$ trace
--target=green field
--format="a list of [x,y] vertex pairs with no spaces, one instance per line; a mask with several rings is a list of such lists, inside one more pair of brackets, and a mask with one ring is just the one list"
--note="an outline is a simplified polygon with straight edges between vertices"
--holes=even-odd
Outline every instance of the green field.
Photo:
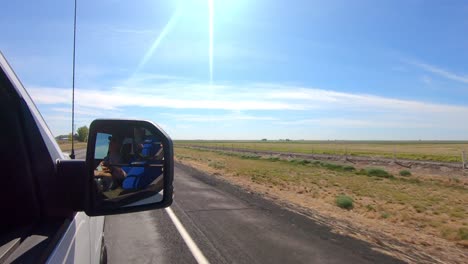
[[468,156],[468,141],[218,141],[196,140],[175,140],[176,146],[190,145],[205,146],[227,148],[238,148],[255,150],[298,153],[315,154],[343,155],[346,153],[351,156],[362,156],[392,158],[394,156],[399,159],[423,160],[445,162],[462,162],[461,152],[466,151]]

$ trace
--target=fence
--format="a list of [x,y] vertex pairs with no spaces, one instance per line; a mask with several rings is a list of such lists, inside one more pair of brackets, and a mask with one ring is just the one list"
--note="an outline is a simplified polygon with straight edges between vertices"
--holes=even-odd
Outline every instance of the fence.
[[355,164],[359,162],[364,162],[387,165],[398,165],[409,169],[415,166],[434,169],[444,167],[451,169],[462,169],[464,172],[468,167],[468,163],[467,156],[465,151],[461,151],[461,162],[448,162],[425,160],[417,160],[398,158],[397,148],[393,146],[390,158],[386,158],[378,155],[358,156],[350,153],[348,148],[342,148],[342,154],[326,154],[304,153],[294,153],[292,148],[288,152],[284,151],[273,151],[259,148],[257,144],[253,144],[253,148],[243,148],[243,146],[235,146],[235,144],[219,144],[215,144],[211,146],[197,145],[179,145],[186,147],[192,147],[202,149],[211,149],[236,152],[243,152],[264,155],[275,155],[290,158],[296,157],[297,158],[325,160],[343,161]]

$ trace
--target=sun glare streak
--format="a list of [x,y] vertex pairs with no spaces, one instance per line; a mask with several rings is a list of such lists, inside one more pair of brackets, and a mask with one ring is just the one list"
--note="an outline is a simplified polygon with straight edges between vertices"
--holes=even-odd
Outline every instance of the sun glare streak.
[[209,16],[209,64],[210,80],[210,84],[214,83],[213,82],[213,17],[214,13],[213,6],[213,0],[208,0]]
[[131,79],[143,68],[152,57],[154,53],[162,41],[166,36],[172,29],[179,19],[180,17],[180,8],[176,8],[175,12],[173,14],[169,20],[155,40],[149,49],[145,54],[133,74]]

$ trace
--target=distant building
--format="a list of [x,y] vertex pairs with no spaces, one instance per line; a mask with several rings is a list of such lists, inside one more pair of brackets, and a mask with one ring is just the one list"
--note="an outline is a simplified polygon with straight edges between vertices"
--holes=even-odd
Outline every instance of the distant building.
[[[69,135],[60,135],[56,137],[55,136],[56,141],[70,141]],[[74,136],[75,141],[76,140],[78,139],[78,135],[76,133]]]
[[67,135],[59,135],[61,136],[58,136],[54,139],[58,140],[63,141],[68,141],[69,140],[69,136]]

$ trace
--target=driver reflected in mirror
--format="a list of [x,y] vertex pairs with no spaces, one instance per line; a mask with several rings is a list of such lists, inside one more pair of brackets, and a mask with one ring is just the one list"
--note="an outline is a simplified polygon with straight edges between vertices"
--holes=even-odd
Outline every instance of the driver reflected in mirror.
[[132,146],[133,150],[132,150],[135,154],[137,153],[141,153],[141,152],[143,148],[143,143],[145,136],[145,129],[143,128],[134,128],[134,141]]
[[117,136],[109,136],[108,139],[109,139],[108,152],[107,154],[97,167],[95,171],[95,177],[101,177],[101,187],[102,191],[113,190],[117,188],[122,186],[122,182],[126,176],[126,172],[120,167],[117,165],[122,163],[121,146],[122,148],[122,139]]

